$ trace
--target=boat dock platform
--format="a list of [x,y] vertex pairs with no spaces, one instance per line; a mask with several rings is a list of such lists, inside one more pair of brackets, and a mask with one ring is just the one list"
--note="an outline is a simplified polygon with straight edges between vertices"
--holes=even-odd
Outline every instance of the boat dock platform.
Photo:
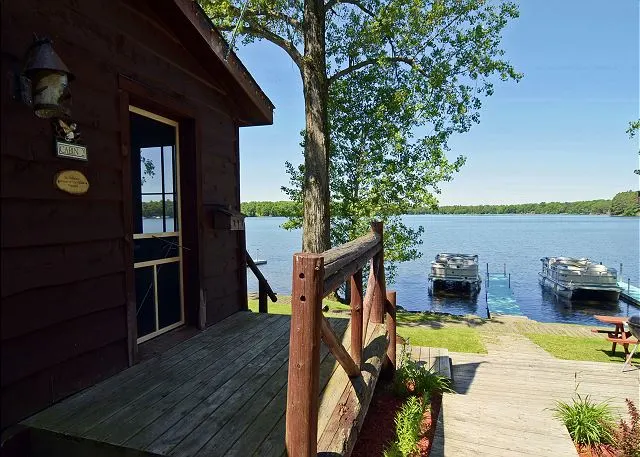
[[618,284],[622,289],[620,295],[620,299],[628,303],[638,306],[640,306],[640,288],[632,285],[627,282],[619,281]]
[[508,276],[504,273],[487,274],[487,279],[485,283],[487,310],[488,317],[494,314],[517,316],[523,316],[523,315],[510,287],[510,275]]

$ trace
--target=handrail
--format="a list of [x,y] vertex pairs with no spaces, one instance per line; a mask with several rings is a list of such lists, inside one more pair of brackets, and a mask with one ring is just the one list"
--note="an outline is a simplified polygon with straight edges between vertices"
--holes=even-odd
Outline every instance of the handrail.
[[267,297],[269,297],[273,303],[277,301],[277,297],[266,279],[262,273],[253,260],[248,251],[244,251],[246,252],[246,262],[248,266],[258,280],[259,288],[259,312],[264,313],[268,312]]
[[[319,254],[298,253],[293,256],[290,344],[286,420],[286,446],[288,455],[307,457],[315,456],[317,451],[317,433],[320,359],[320,340],[324,341],[350,378],[361,377],[363,346],[369,321],[380,324],[384,323],[387,314],[386,325],[390,340],[384,365],[392,373],[396,366],[395,335],[396,330],[395,309],[395,292],[386,292],[384,272],[383,224],[374,221],[368,234]],[[322,313],[322,299],[348,280],[351,285],[351,352],[346,350]],[[370,259],[370,270],[366,293],[363,298],[362,269]]]

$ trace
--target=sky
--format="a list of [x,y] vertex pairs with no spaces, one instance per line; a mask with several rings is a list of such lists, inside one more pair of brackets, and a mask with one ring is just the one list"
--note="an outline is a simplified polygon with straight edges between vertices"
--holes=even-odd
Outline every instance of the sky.
[[[639,176],[632,171],[639,167],[638,139],[630,140],[625,132],[629,122],[640,117],[639,94],[639,29],[640,17],[639,0],[520,0],[520,17],[509,24],[502,35],[506,57],[524,76],[520,83],[496,81],[494,95],[483,100],[480,123],[473,126],[470,132],[454,137],[450,143],[449,158],[465,155],[468,161],[451,182],[441,184],[440,205],[506,204],[549,201],[571,201],[612,198],[617,192],[639,188]],[[287,199],[280,189],[288,180],[284,162],[301,163],[300,131],[304,128],[304,105],[300,76],[296,66],[284,52],[271,43],[261,42],[239,47],[238,55],[276,107],[273,126],[241,128],[241,201]]]

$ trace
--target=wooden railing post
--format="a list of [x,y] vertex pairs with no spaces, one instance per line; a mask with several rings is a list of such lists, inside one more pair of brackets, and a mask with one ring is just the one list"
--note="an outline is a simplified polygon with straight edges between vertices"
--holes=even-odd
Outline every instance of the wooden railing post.
[[392,377],[397,366],[396,351],[396,301],[397,299],[395,291],[386,291],[386,310],[387,314],[386,319],[386,328],[389,335],[389,344],[385,361],[385,368]]
[[267,298],[268,300],[266,288],[264,286],[262,281],[258,281],[259,283],[259,298],[258,296],[259,312],[262,313],[268,313],[268,303]]
[[358,368],[362,369],[363,332],[363,297],[362,268],[351,277],[350,282],[351,331],[351,355]]
[[[382,248],[373,258],[371,264],[371,270],[370,274],[374,275],[373,287],[374,286],[372,299],[370,320],[374,323],[383,323],[384,319],[386,295],[386,291],[384,267],[384,251]],[[372,231],[376,233],[380,236],[381,243],[383,243],[383,223],[375,221],[371,225]]]
[[320,355],[322,309],[321,311],[324,276],[324,261],[322,256],[314,254],[295,254],[293,258],[292,293],[291,304],[292,312],[291,321],[286,420],[286,449],[289,456],[315,457],[317,453],[317,441]]

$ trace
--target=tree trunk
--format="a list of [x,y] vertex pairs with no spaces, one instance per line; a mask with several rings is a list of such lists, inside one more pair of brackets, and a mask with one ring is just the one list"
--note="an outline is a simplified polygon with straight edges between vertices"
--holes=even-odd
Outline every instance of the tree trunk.
[[303,252],[320,253],[330,248],[329,231],[330,227],[329,210],[330,195],[329,191],[328,174],[329,169],[327,112],[328,90],[326,71],[324,0],[306,0],[304,7],[304,58],[301,70],[305,102],[306,132],[304,145],[305,149],[305,171],[303,191],[304,195]]

